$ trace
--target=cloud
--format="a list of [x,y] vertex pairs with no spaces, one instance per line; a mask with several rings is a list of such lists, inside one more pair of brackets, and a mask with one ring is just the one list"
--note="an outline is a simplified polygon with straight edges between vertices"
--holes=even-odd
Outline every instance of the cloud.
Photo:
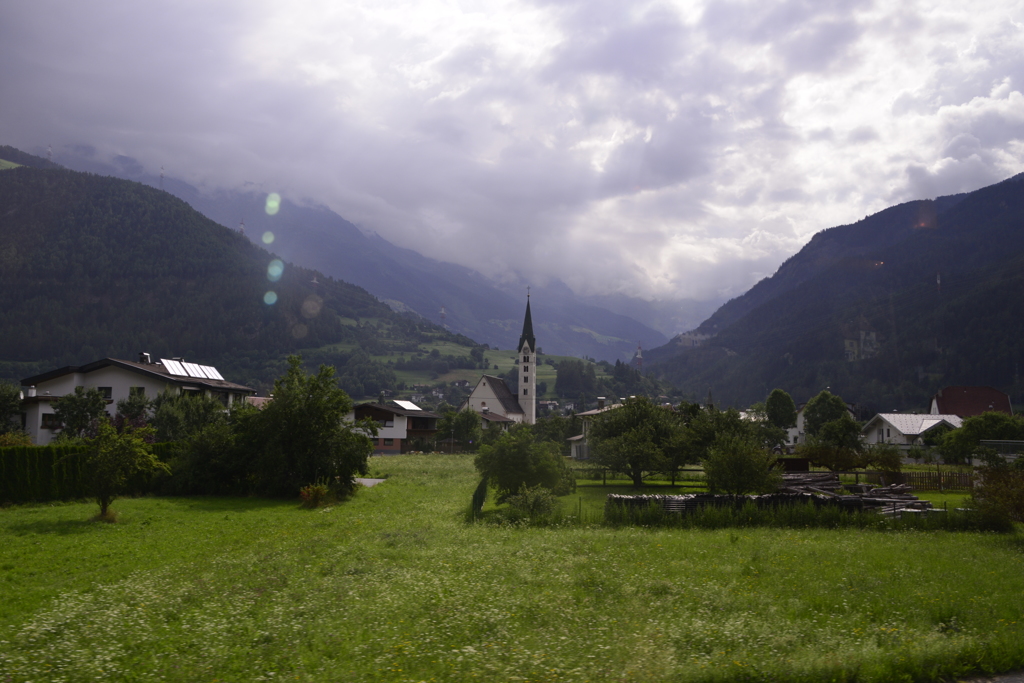
[[581,293],[621,292],[650,297],[737,295],[772,270],[820,229],[857,220],[896,201],[972,189],[1024,170],[1024,19],[1012,1],[965,7],[951,0],[886,5],[863,0],[680,3],[592,1],[456,3],[303,0],[285,5],[261,0],[162,4],[39,0],[0,8],[0,57],[8,69],[0,84],[0,141],[32,149],[87,144],[108,159],[119,154],[209,188],[252,186],[324,203],[359,225],[435,258],[456,262],[507,281],[561,279]]

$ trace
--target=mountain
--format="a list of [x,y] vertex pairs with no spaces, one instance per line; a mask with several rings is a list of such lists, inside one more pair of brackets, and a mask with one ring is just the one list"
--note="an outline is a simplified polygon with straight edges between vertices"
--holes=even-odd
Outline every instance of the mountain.
[[648,366],[693,397],[704,397],[710,388],[717,402],[740,406],[764,399],[772,388],[781,387],[803,401],[826,387],[861,406],[864,411],[926,409],[928,398],[942,385],[994,385],[1021,401],[1020,366],[1024,360],[1024,196],[1024,174],[975,192],[897,205],[850,225],[831,228],[818,234],[772,276],[720,308],[694,332],[710,336],[702,346],[690,347],[691,339],[681,334],[664,346],[645,353]]
[[[78,147],[60,151],[60,162],[71,168],[129,179],[165,189],[221,225],[237,230],[243,221],[246,236],[260,244],[267,233],[274,235],[269,247],[281,257],[365,288],[397,311],[410,311],[472,339],[501,348],[514,348],[521,327],[525,285],[510,293],[473,269],[431,259],[374,235],[368,235],[326,207],[299,203],[284,197],[273,214],[267,214],[267,193],[227,191],[203,192],[179,180],[148,175],[137,161],[121,156],[109,163],[98,159],[90,147]],[[671,304],[654,304],[630,297],[580,298],[558,281],[546,286],[533,287],[536,331],[545,353],[610,360],[630,359],[640,343],[645,349],[664,344],[668,339],[663,330],[688,329],[704,318],[700,315],[673,316]],[[645,322],[640,322],[631,312],[640,311]]]
[[210,220],[176,197],[139,183],[59,168],[34,168],[19,157],[20,167],[0,171],[0,337],[0,377],[14,379],[64,365],[79,364],[107,356],[132,359],[143,350],[157,357],[188,356],[220,367],[237,381],[264,389],[282,371],[284,355],[303,351],[309,359],[336,365],[345,385],[359,396],[395,386],[395,372],[367,354],[390,355],[393,349],[416,351],[419,342],[440,341],[472,348],[474,342],[421,319],[398,314],[362,288],[283,261],[237,233]]

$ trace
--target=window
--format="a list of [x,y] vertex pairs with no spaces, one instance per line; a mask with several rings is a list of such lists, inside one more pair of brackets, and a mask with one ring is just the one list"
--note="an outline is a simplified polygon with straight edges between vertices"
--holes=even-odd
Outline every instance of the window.
[[529,355],[524,355],[523,357],[523,361],[524,363],[528,363],[529,361]]
[[383,439],[383,445],[386,446],[393,446],[394,444],[394,439],[392,438],[386,438],[388,439]]
[[105,400],[112,400],[112,387],[96,387],[101,394]]
[[523,369],[524,373],[528,372],[529,370],[528,366],[524,366]]
[[45,413],[40,417],[42,418],[41,429],[56,430],[61,429],[61,424],[56,415],[51,413]]
[[129,388],[129,396],[132,397],[138,396],[143,398],[145,395],[145,386],[134,386]]
[[523,394],[525,397],[528,393],[528,391],[525,387],[523,390]]
[[884,433],[882,428],[878,428],[877,433],[877,442],[879,443],[883,443],[884,439]]

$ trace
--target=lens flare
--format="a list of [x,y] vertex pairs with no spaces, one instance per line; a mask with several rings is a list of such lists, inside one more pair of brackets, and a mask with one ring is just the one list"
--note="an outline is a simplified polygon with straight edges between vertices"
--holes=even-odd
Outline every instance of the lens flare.
[[269,281],[276,282],[281,278],[284,269],[284,265],[282,261],[276,258],[275,260],[271,261],[267,269],[267,276]]
[[322,307],[323,301],[319,296],[313,295],[309,295],[302,304],[301,312],[304,317],[308,319],[314,318],[320,314]]
[[265,208],[267,214],[271,216],[277,214],[280,208],[281,198],[278,193],[271,193],[267,196]]
[[274,233],[270,231],[266,231],[262,237],[262,241],[266,244],[270,244],[274,242],[275,238]]
[[277,295],[274,291],[267,291],[263,298],[265,304],[270,305],[275,304],[278,298]]
[[308,326],[300,323],[293,326],[291,329],[292,336],[297,339],[301,339],[307,336],[308,332]]

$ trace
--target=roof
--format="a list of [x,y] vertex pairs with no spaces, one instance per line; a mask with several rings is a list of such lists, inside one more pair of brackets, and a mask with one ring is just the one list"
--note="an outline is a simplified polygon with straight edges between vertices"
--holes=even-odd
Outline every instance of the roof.
[[213,390],[241,392],[255,394],[255,390],[249,387],[224,380],[219,380],[172,375],[162,363],[143,363],[109,358],[105,358],[82,366],[66,366],[62,368],[21,380],[22,386],[34,386],[66,375],[79,373],[86,374],[111,366],[120,368],[143,375],[154,377],[166,382],[182,386],[201,387]]
[[515,421],[511,419],[496,413],[489,412],[476,413],[482,420],[495,423],[513,422]]
[[536,342],[533,330],[532,320],[529,297],[527,303],[527,304],[522,333],[520,339],[518,349],[523,349],[524,342],[528,344],[531,351],[536,350]]
[[1009,396],[995,388],[984,386],[950,386],[939,390],[935,395],[932,400],[940,414],[950,414],[957,415],[963,418],[979,415],[985,412],[993,411],[1013,414]]
[[953,428],[960,428],[963,419],[956,415],[943,415],[900,413],[879,413],[867,423],[862,431],[866,433],[876,420],[883,420],[903,434],[908,436],[921,434],[941,424],[947,424]]
[[607,405],[605,407],[582,412],[577,414],[578,417],[587,417],[600,414],[609,410],[621,407],[624,404],[618,403]]
[[511,391],[503,379],[499,377],[486,374],[482,376],[481,381],[489,381],[493,392],[506,413],[517,413],[522,414],[524,412],[517,398]]
[[[398,415],[413,417],[440,418],[441,416],[435,413],[421,409],[417,407],[415,410],[406,408],[391,402],[385,404],[381,404],[373,402],[367,402],[355,406],[353,410],[370,408]],[[409,403],[406,400],[402,403]]]

